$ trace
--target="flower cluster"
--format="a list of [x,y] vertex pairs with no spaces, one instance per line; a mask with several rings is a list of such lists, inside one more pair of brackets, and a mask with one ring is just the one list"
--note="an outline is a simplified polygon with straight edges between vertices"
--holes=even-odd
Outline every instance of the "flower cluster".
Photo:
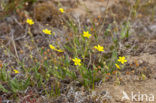
[[[120,64],[125,64],[127,61],[124,56],[123,57],[119,57],[118,62],[122,63]],[[115,64],[116,68],[121,69],[119,65],[117,63]]]
[[[94,50],[95,49],[100,52],[104,52],[104,47],[98,44],[99,45],[94,46]],[[81,59],[77,58],[76,58],[72,59],[72,60],[77,67],[77,65],[80,66],[81,64]],[[88,40],[91,36],[91,33],[90,35],[89,31],[83,31],[83,36],[84,38],[88,38]],[[63,50],[62,49],[58,49],[54,46],[51,44],[48,46],[53,50],[59,52],[63,52]],[[126,63],[127,61],[124,56],[123,57],[119,57],[118,62],[120,62],[122,64]],[[43,29],[42,32],[45,34],[51,35],[52,33],[52,31],[46,28],[47,29]],[[27,21],[26,21],[29,25],[33,25],[34,23],[35,22],[31,19],[27,19]],[[59,11],[62,13],[64,13],[64,9],[63,8],[59,8]],[[116,68],[121,69],[118,63],[115,64]],[[20,73],[16,70],[14,70],[15,73]]]

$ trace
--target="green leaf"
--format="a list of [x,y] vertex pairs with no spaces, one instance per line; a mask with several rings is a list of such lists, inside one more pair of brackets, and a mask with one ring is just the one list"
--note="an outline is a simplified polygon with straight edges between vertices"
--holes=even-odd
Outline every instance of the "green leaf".
[[8,93],[8,90],[6,89],[0,84],[0,90],[4,92]]

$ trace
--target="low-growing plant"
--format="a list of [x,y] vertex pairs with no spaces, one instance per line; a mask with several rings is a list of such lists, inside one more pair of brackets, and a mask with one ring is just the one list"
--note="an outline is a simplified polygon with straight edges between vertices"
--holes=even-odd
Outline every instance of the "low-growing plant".
[[[37,51],[39,58],[35,57],[31,53],[29,58],[31,62],[31,66],[25,67],[25,61],[18,58],[16,58],[18,66],[20,66],[20,71],[16,69],[11,69],[7,66],[3,66],[0,70],[0,82],[2,82],[0,89],[4,92],[10,92],[16,94],[27,89],[29,87],[33,87],[41,91],[41,94],[46,94],[48,97],[60,95],[61,91],[61,81],[76,81],[83,86],[89,90],[90,88],[95,89],[95,83],[106,80],[107,75],[111,75],[115,70],[116,80],[119,85],[120,83],[119,77],[120,75],[120,70],[124,68],[126,61],[127,63],[126,57],[119,55],[118,56],[118,52],[121,40],[128,38],[130,34],[129,29],[130,31],[130,24],[131,23],[127,22],[121,26],[120,33],[121,34],[117,35],[118,31],[116,26],[108,25],[101,37],[96,30],[96,27],[94,23],[90,26],[84,26],[83,25],[81,29],[71,18],[63,25],[70,29],[69,30],[72,36],[68,41],[61,45],[53,40],[49,40],[49,46],[42,48],[37,46],[32,33],[31,28],[35,25],[35,20],[28,18],[24,21],[28,24],[25,25],[28,27],[27,32],[31,38],[31,42]],[[51,37],[55,36],[52,30],[47,28],[40,30],[40,31],[47,36],[51,36]],[[106,47],[105,43],[100,41],[101,38],[106,39],[107,37],[110,38],[111,47]],[[58,9],[62,14],[67,12],[62,8]],[[37,0],[24,0],[21,2],[34,2]],[[68,39],[68,37],[64,37],[64,39]],[[99,27],[99,28],[101,32],[101,27]],[[145,78],[143,74],[141,76]],[[21,78],[20,75],[24,75]],[[14,76],[12,77],[12,73]],[[5,87],[5,83],[7,86]]]

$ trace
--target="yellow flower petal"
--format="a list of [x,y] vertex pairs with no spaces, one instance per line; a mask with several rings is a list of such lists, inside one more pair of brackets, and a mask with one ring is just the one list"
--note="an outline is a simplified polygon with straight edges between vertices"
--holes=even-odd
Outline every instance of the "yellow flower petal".
[[81,64],[81,60],[77,58],[73,58],[75,59],[72,59],[75,65],[79,65],[80,67]]
[[18,75],[19,71],[15,69],[13,70],[16,75],[17,73]]
[[51,30],[45,29],[41,30],[43,31],[43,33],[50,35],[51,35]]
[[127,62],[127,61],[124,56],[123,57],[119,57],[118,61],[123,64],[126,62]]
[[117,64],[114,65],[119,69],[120,69],[120,66]]
[[63,8],[59,8],[59,11],[62,13],[64,13],[64,9]]
[[97,46],[95,46],[93,47],[99,51],[103,52],[104,51],[104,47],[99,45]]
[[59,52],[63,52],[63,50],[59,49],[56,50]]
[[29,25],[33,25],[34,23],[35,22],[31,19],[27,19],[26,21]]
[[83,37],[90,38],[91,34],[90,35],[88,31],[84,31],[83,33]]
[[49,46],[52,50],[56,50],[56,49],[51,43]]

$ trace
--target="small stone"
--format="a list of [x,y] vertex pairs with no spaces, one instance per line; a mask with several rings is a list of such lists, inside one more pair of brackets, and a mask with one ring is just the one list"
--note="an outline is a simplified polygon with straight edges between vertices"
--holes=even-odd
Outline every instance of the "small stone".
[[156,25],[153,25],[149,26],[149,27],[152,32],[156,32]]
[[107,92],[106,91],[102,91],[101,94],[102,95],[106,95]]
[[96,91],[92,91],[92,96],[95,96],[96,95]]

